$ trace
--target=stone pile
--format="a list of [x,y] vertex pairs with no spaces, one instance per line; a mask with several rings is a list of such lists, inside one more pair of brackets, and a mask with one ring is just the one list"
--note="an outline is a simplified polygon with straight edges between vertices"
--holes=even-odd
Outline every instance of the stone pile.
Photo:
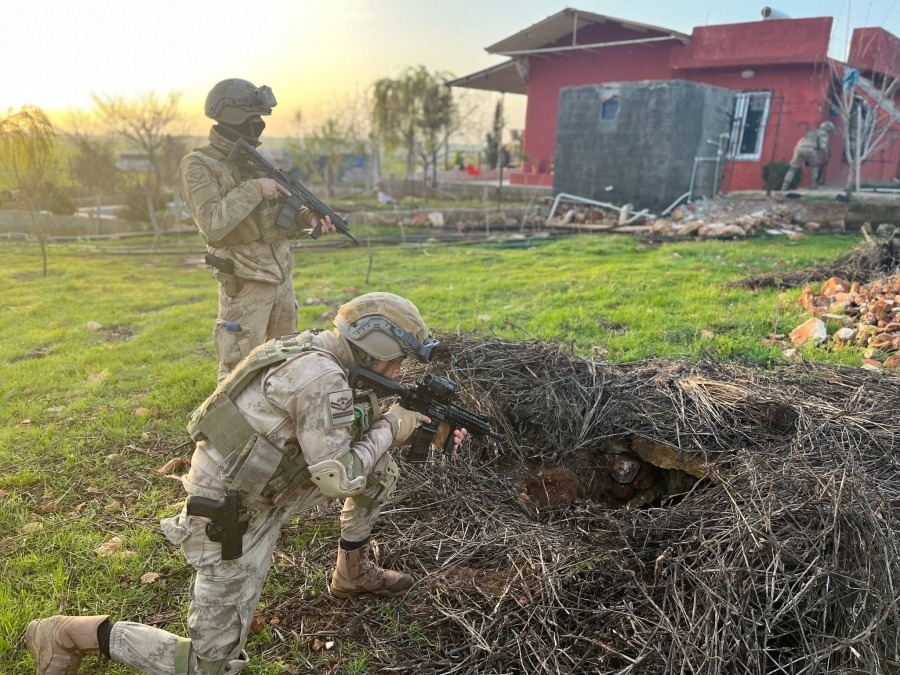
[[[833,277],[824,282],[817,293],[809,284],[803,288],[798,302],[815,316],[796,328],[789,336],[794,345],[830,343],[835,349],[842,349],[847,346],[865,347],[863,366],[871,368],[900,368],[900,274],[872,281],[864,286],[857,282],[851,283],[839,277]],[[829,336],[823,319],[842,322],[842,327]]]
[[793,239],[800,239],[808,233],[845,231],[843,220],[832,223],[798,222],[791,205],[771,200],[762,202],[756,201],[751,202],[722,199],[703,200],[677,207],[667,216],[642,215],[638,212],[632,215],[631,205],[624,206],[620,212],[589,205],[572,205],[563,210],[549,225],[566,226],[579,225],[604,231],[637,234],[646,236],[667,237],[733,238],[751,235],[785,235]]

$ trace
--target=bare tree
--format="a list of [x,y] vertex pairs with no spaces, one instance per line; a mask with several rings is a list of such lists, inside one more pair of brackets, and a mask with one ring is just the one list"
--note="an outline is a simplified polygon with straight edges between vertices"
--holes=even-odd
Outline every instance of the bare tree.
[[44,113],[37,107],[26,106],[16,113],[8,112],[6,117],[0,119],[0,161],[13,171],[20,196],[28,204],[34,229],[41,248],[43,267],[43,276],[47,277],[47,259],[46,244],[49,236],[47,224],[49,211],[41,223],[37,214],[42,208],[46,209],[54,196],[51,192],[57,189],[52,179],[55,168],[55,133],[51,123]]
[[900,82],[896,73],[873,74],[871,79],[863,76],[857,69],[832,61],[832,99],[839,112],[844,134],[844,151],[851,168],[848,173],[845,190],[848,195],[852,192],[855,181],[856,192],[859,193],[861,165],[870,157],[895,141],[897,126],[900,122],[900,113],[895,100]]
[[143,156],[144,166],[128,173],[136,177],[135,183],[143,192],[149,217],[154,234],[154,246],[158,246],[161,236],[161,228],[156,203],[163,187],[173,180],[172,156],[179,142],[172,134],[173,128],[180,115],[179,106],[180,94],[173,92],[161,97],[152,91],[130,99],[121,96],[99,95],[92,96],[101,118],[111,131],[120,136],[131,147]]
[[438,155],[448,136],[456,112],[451,89],[444,84],[448,78],[440,76],[423,76],[419,83],[419,94],[422,102],[418,125],[421,131],[416,147],[423,164],[423,201],[427,206],[428,196],[428,171],[432,168],[432,187],[437,187],[437,175]]
[[120,179],[120,173],[116,165],[115,148],[115,138],[99,129],[96,119],[81,113],[72,113],[69,118],[68,129],[63,132],[64,136],[72,145],[75,151],[71,161],[72,172],[76,180],[83,186],[92,191],[95,198],[97,230],[98,235],[101,231],[101,209],[103,196],[111,194],[116,190]]

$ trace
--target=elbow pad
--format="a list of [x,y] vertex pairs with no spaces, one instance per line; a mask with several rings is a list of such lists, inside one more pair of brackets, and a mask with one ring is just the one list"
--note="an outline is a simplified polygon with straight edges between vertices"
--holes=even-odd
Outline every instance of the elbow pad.
[[308,467],[313,485],[319,488],[325,496],[333,499],[350,497],[359,494],[365,490],[367,479],[363,472],[362,463],[355,453],[350,451],[337,458],[324,460]]

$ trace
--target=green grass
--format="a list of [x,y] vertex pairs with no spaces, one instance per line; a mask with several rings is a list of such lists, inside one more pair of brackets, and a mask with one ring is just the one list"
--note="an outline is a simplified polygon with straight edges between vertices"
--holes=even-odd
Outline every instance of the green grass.
[[[213,388],[216,373],[211,336],[216,309],[216,287],[209,273],[195,264],[201,249],[197,240],[172,255],[117,255],[113,245],[88,253],[81,247],[51,246],[48,278],[42,278],[39,248],[5,245],[0,275],[0,519],[0,673],[16,675],[33,672],[21,635],[30,619],[62,612],[111,613],[116,618],[150,621],[182,634],[190,570],[158,531],[158,519],[176,512],[183,497],[179,482],[155,471],[168,460],[191,451],[184,427],[187,415]],[[627,237],[586,236],[545,243],[532,249],[497,245],[375,248],[370,281],[366,284],[367,250],[298,251],[295,278],[300,309],[300,327],[327,326],[334,308],[354,295],[371,290],[391,291],[413,299],[433,329],[519,339],[539,338],[569,345],[585,355],[598,348],[618,363],[660,357],[695,359],[705,355],[764,365],[780,362],[780,349],[761,344],[770,331],[787,332],[807,317],[795,303],[800,292],[725,290],[724,283],[752,273],[795,270],[847,250],[858,240],[851,236],[810,237],[795,243],[782,239],[642,245]],[[337,538],[337,527],[299,525],[281,543],[294,549]],[[340,663],[345,673],[364,673],[376,667],[371,657],[343,644]],[[275,569],[267,584],[263,602],[275,602],[296,580],[287,570]],[[861,350],[806,350],[809,359],[859,365]],[[256,659],[245,672],[249,674],[285,672],[278,660]],[[117,536],[129,554],[103,558],[93,550]],[[303,582],[311,595],[325,590],[325,572],[319,569]],[[269,628],[251,639],[252,654],[274,647]],[[292,652],[308,646],[277,644],[289,664]],[[150,570],[161,575],[159,581],[145,585],[139,578]],[[420,632],[398,615],[398,631]],[[89,320],[102,324],[103,331],[87,330]],[[716,333],[710,341],[700,337],[703,329]],[[111,665],[106,672],[125,672]]]

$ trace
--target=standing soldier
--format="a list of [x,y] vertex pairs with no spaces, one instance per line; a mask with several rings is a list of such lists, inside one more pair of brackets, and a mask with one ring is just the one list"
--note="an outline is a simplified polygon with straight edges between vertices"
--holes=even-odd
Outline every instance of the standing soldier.
[[[217,258],[215,275],[219,282],[219,302],[214,337],[220,381],[252,350],[267,340],[296,332],[297,307],[292,278],[294,261],[289,239],[296,238],[304,227],[315,227],[318,221],[308,209],[302,209],[289,229],[278,227],[275,222],[280,209],[279,194],[289,196],[289,192],[274,180],[260,176],[247,169],[229,164],[226,160],[236,141],[242,139],[257,148],[260,144],[259,138],[266,125],[261,116],[270,115],[277,102],[269,86],[256,87],[245,79],[227,79],[216,84],[206,97],[205,114],[216,122],[209,134],[209,144],[191,152],[181,162],[182,190],[186,206],[206,241],[208,252]],[[335,232],[328,217],[323,222],[322,232]]]
[[817,128],[806,133],[798,142],[781,188],[782,191],[787,191],[797,171],[804,162],[810,167],[810,189],[817,189],[822,169],[827,163],[830,157],[829,148],[829,135],[835,128],[832,122],[827,121],[821,123]]
[[[243,650],[282,526],[291,515],[329,499],[344,499],[336,567],[328,589],[333,596],[344,598],[366,593],[387,597],[405,594],[413,584],[412,576],[378,567],[369,555],[369,539],[382,505],[393,495],[399,473],[388,449],[408,443],[418,423],[430,418],[394,405],[381,417],[375,400],[367,406],[355,403],[347,372],[354,362],[385,377],[395,377],[407,355],[428,363],[436,346],[414,304],[389,293],[371,293],[351,300],[338,311],[333,332],[310,331],[265,343],[244,359],[193,414],[187,430],[197,442],[189,473],[181,479],[190,499],[179,515],[160,521],[164,534],[173,544],[180,544],[186,559],[195,569],[187,620],[189,639],[138,622],[110,621],[108,616],[57,616],[30,622],[25,642],[36,663],[36,675],[76,675],[83,654],[98,653],[152,675],[236,675],[249,659]],[[451,429],[443,421],[434,442],[443,446]],[[464,440],[467,431],[454,431],[455,448]],[[229,525],[225,537],[207,526]],[[196,513],[195,500],[201,505],[213,521]]]

